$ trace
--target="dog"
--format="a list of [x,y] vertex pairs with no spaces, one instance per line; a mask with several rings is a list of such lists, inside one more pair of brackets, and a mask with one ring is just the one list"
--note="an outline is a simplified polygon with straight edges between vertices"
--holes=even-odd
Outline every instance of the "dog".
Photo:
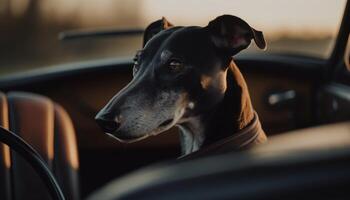
[[182,154],[187,155],[205,149],[215,149],[226,144],[232,145],[232,149],[239,149],[244,146],[250,146],[265,142],[267,138],[260,124],[252,105],[246,83],[242,75],[232,59],[232,57],[249,46],[253,39],[259,49],[266,49],[266,43],[262,32],[254,29],[240,18],[230,15],[222,15],[211,21],[204,27],[193,26],[185,27],[172,25],[169,21],[163,18],[150,24],[145,30],[142,50],[138,51],[134,59],[133,76],[132,81],[114,96],[100,112],[96,115],[95,119],[105,133],[122,142],[135,142],[163,132],[175,126],[179,127]]

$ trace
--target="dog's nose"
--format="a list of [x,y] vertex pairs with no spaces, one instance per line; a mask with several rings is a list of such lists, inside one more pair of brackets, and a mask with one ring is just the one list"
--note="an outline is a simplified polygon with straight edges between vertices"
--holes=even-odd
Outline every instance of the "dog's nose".
[[118,130],[119,126],[120,128],[120,123],[113,120],[109,120],[101,118],[97,118],[95,119],[98,124],[102,129],[104,132],[109,133],[113,133]]

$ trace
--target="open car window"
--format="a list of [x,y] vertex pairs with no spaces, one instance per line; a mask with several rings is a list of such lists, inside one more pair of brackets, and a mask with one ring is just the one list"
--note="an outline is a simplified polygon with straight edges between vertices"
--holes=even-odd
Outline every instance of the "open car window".
[[101,59],[130,58],[137,49],[141,48],[142,40],[142,35],[80,39],[65,41],[60,41],[57,34],[63,31],[73,29],[118,29],[123,30],[139,28],[143,29],[151,22],[165,16],[168,20],[177,25],[196,25],[205,26],[212,19],[219,15],[230,14],[243,18],[255,28],[264,32],[268,45],[267,51],[258,53],[253,46],[243,53],[248,54],[256,53],[271,54],[284,54],[306,56],[327,59],[332,51],[345,5],[345,0],[332,1],[324,0],[312,0],[308,1],[300,0],[290,1],[284,0],[280,1],[268,0],[261,1],[245,0],[230,1],[226,0],[213,1],[207,0],[188,0],[182,4],[175,0],[88,0],[70,0],[14,1],[2,0],[0,4],[0,21],[6,28],[0,32],[0,77],[15,72],[76,62],[97,60]]

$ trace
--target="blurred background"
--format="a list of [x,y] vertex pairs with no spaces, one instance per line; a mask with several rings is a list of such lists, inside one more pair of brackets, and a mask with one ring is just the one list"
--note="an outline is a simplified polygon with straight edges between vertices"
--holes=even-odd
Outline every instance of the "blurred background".
[[196,25],[205,26],[209,21],[222,14],[230,14],[238,16],[244,19],[254,28],[263,31],[268,43],[268,50],[264,52],[255,52],[255,48],[251,48],[243,53],[266,53],[289,54],[322,58],[327,58],[331,52],[345,6],[346,0],[292,0],[208,0],[187,0],[182,2],[177,0],[0,0],[0,77],[16,72],[46,67],[54,67],[61,64],[102,59],[128,58],[132,57],[135,51],[141,48],[142,40],[141,35],[82,39],[63,41],[58,40],[58,34],[62,31],[74,29],[118,29],[122,30],[140,28],[144,28],[151,22],[164,16],[175,25]]

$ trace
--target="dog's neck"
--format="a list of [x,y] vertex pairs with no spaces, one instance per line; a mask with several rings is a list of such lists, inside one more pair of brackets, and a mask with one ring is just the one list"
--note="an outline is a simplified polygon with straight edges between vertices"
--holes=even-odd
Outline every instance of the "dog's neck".
[[224,98],[212,112],[196,117],[190,119],[184,123],[178,125],[180,132],[180,139],[182,152],[183,156],[193,152],[201,148],[214,143],[222,139],[232,135],[247,126],[254,116],[254,112],[252,106],[248,89],[244,79],[240,71],[233,61],[231,61],[227,74],[227,87]]

